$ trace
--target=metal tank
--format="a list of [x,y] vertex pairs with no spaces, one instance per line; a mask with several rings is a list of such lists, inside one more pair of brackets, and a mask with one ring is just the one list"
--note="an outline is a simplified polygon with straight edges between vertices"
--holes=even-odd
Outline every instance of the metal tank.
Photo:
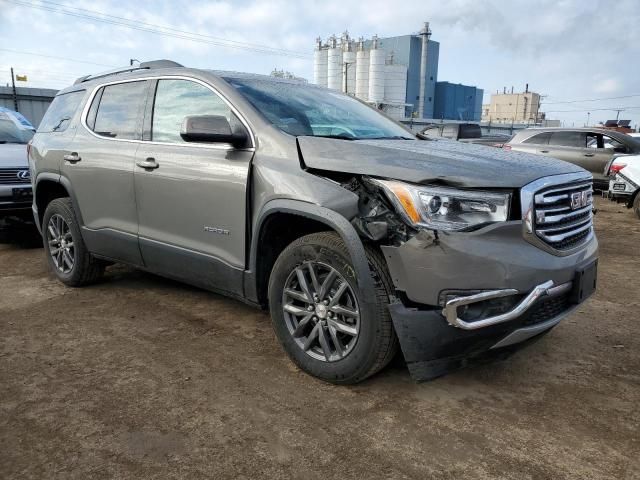
[[378,48],[378,39],[375,35],[372,39],[372,44],[370,52],[369,79],[368,101],[376,103],[381,103],[384,99],[385,73],[385,68],[386,52],[382,49]]
[[361,36],[357,45],[356,59],[355,80],[356,78],[355,93],[356,97],[357,97],[364,101],[368,101],[369,85],[369,51],[365,49],[364,40]]
[[328,74],[327,85],[328,88],[336,90],[341,90],[342,88],[343,77],[342,72],[343,59],[342,48],[338,46],[336,37],[332,36],[329,40],[329,49],[327,50],[328,60],[327,58],[328,63],[327,74]]
[[348,40],[346,44],[344,44],[343,61],[344,74],[343,77],[343,92],[353,95],[355,95],[356,81],[356,53],[354,50],[354,42]]
[[318,85],[323,87],[327,87],[328,73],[328,49],[323,45],[320,37],[318,37],[316,41],[316,48],[314,52],[314,61],[313,82]]

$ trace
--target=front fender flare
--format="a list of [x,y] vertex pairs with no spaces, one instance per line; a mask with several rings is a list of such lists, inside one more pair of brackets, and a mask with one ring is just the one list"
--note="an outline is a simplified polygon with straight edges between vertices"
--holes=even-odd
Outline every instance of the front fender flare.
[[265,220],[274,213],[285,213],[302,216],[323,223],[336,232],[343,240],[350,255],[359,288],[363,294],[365,303],[371,308],[376,302],[374,285],[363,243],[356,231],[349,221],[337,212],[315,204],[291,199],[276,199],[268,202],[263,206],[259,214],[251,241],[249,269],[251,279],[245,285],[245,295],[251,298],[257,298],[257,279],[255,275],[257,262],[258,240]]

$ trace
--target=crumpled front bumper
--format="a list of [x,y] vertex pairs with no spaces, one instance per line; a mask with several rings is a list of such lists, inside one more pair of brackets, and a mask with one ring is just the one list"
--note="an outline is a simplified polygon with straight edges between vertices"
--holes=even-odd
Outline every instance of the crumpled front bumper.
[[[574,255],[554,256],[523,240],[520,222],[510,222],[470,233],[441,235],[436,239],[433,235],[420,234],[399,247],[382,247],[397,293],[397,299],[388,306],[401,348],[412,377],[417,381],[429,380],[473,362],[510,353],[547,332],[573,311],[581,300],[575,289],[580,285],[577,276],[581,269],[597,261],[598,246],[595,236]],[[468,323],[458,317],[458,311],[468,303],[513,296],[512,306],[505,310]]]

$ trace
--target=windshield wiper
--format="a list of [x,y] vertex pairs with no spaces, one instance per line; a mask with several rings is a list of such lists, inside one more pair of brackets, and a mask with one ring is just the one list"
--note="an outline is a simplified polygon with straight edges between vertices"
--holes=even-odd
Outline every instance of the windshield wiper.
[[310,135],[310,136],[322,138],[340,139],[347,140],[358,140],[359,138],[357,137],[347,136],[343,134],[338,134],[336,135]]
[[381,136],[379,137],[368,137],[362,138],[365,140],[414,140],[414,138],[401,136]]

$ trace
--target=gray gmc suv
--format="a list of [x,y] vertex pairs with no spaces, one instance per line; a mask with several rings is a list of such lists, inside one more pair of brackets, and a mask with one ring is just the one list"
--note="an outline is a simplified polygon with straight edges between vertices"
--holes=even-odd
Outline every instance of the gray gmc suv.
[[170,61],[162,60],[83,78],[57,95],[33,140],[29,155],[34,184],[33,214],[43,234],[46,256],[55,275],[68,286],[81,286],[98,280],[108,262],[120,262],[230,296],[269,310],[277,337],[290,358],[304,371],[333,383],[356,383],[379,371],[391,360],[399,347],[415,380],[434,378],[473,360],[510,352],[547,332],[595,290],[598,248],[592,225],[592,176],[585,170],[559,160],[442,140],[423,140],[360,101],[331,90],[271,77],[184,68]]

